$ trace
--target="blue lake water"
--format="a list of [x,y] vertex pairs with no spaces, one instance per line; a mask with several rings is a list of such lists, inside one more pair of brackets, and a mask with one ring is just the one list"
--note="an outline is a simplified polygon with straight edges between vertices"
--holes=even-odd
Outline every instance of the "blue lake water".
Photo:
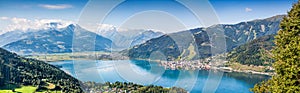
[[192,93],[210,92],[223,93],[250,93],[249,88],[253,87],[255,83],[260,82],[269,78],[268,76],[251,74],[232,72],[229,73],[220,71],[208,70],[193,70],[189,71],[185,70],[173,70],[165,69],[156,62],[152,62],[139,60],[116,60],[112,61],[90,60],[72,60],[68,61],[49,62],[53,65],[59,65],[63,67],[61,69],[82,81],[108,82],[114,82],[118,81],[125,82],[132,82],[147,85],[153,84],[154,85],[158,85],[166,87],[172,87],[174,86],[184,88]]

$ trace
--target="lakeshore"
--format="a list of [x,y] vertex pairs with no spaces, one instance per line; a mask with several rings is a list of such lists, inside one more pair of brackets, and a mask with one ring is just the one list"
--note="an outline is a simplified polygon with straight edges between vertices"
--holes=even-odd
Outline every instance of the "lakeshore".
[[[107,61],[100,60],[96,60],[96,62],[93,60],[79,60],[75,61],[71,60],[69,61],[48,62],[50,64],[63,66],[60,69],[70,73],[70,75],[77,75],[79,80],[86,81],[103,82],[101,83],[110,82],[126,82],[130,80],[131,82],[139,84],[146,85],[152,84],[158,86],[162,86],[168,88],[175,86],[176,87],[184,88],[191,93],[200,93],[204,87],[206,82],[209,77],[208,76],[210,72],[209,70],[173,70],[169,69],[163,70],[163,68],[158,62],[143,60],[105,60]],[[263,75],[243,73],[233,72],[227,73],[223,71],[218,70],[214,70],[212,76],[213,77],[219,73],[223,73],[223,76],[219,86],[215,93],[232,93],[236,92],[241,93],[251,93],[248,88],[252,88],[257,82],[260,82],[270,78],[269,76]],[[164,72],[159,73],[155,70],[150,68],[160,68]],[[177,82],[186,82],[186,84],[177,84]],[[115,68],[116,65],[122,68]],[[189,85],[191,87],[185,87]],[[135,78],[140,78],[138,80]],[[190,81],[195,80],[197,81]]]
[[[218,70],[226,72],[237,72],[244,73],[257,74],[270,76],[274,75],[274,70],[272,67],[268,66],[256,66],[250,65],[252,66],[240,65],[231,65],[227,66],[221,65],[214,65],[207,61],[203,60],[194,60],[192,61],[157,61],[155,62],[159,62],[161,66],[162,66],[166,69],[177,70],[210,70],[210,69],[214,70]],[[230,63],[233,64],[238,64],[236,63]]]
[[[238,63],[231,62],[225,61],[226,62],[221,62],[221,60],[213,60],[218,62],[212,62],[213,59],[218,59],[217,57],[223,57],[221,56],[215,56],[215,57],[211,57],[203,59],[195,60],[186,60],[168,61],[156,60],[152,60],[150,61],[158,62],[161,67],[162,65],[165,69],[176,70],[210,70],[210,69],[223,71],[226,72],[237,72],[254,74],[258,74],[271,76],[274,75],[274,70],[272,67],[268,66],[256,66],[250,65],[250,66],[238,64]],[[31,56],[27,56],[28,58],[32,58],[40,60],[47,62],[63,61],[68,60],[129,60],[129,58],[116,53],[93,52],[92,52],[85,52],[81,53],[71,53],[55,54],[43,55]],[[148,60],[146,59],[136,59],[139,60]]]

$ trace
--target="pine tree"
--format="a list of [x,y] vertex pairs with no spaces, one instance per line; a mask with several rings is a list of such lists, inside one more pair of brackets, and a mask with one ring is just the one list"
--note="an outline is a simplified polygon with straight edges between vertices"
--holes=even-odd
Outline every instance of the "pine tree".
[[292,9],[288,12],[288,16],[284,17],[280,25],[281,29],[279,30],[278,35],[275,36],[275,43],[276,45],[273,51],[274,57],[276,61],[273,65],[275,69],[276,75],[275,75],[270,79],[269,80],[256,85],[254,87],[251,91],[258,93],[270,93],[268,92],[277,93],[299,93],[300,91],[300,1],[298,1],[298,3],[293,5]]

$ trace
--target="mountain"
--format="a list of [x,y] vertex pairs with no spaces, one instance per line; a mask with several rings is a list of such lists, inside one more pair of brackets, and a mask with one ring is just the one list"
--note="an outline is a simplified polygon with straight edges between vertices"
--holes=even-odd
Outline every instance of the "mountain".
[[0,49],[0,87],[2,88],[6,86],[9,88],[19,87],[24,86],[32,86],[37,87],[37,90],[42,90],[40,91],[49,90],[58,90],[63,92],[64,93],[81,93],[83,92],[80,87],[80,81],[67,74],[58,68],[41,61],[30,59],[24,58],[13,53],[7,51],[1,48]]
[[[108,51],[111,47],[113,45],[111,40],[108,39],[86,30],[77,25],[72,24],[64,28],[58,29],[51,29],[51,28],[46,30],[36,31],[23,34],[20,34],[25,38],[10,43],[3,46],[3,48],[7,49],[7,50],[22,54],[37,53],[63,53],[75,51]],[[54,26],[56,25],[52,24],[50,25]]]
[[37,33],[41,33],[45,31],[54,30],[54,29],[57,30],[64,28],[68,26],[69,25],[65,23],[55,22],[51,22],[49,23],[45,23],[45,24],[30,28],[28,28],[24,30],[25,29],[17,29],[10,31],[4,31],[3,34],[1,32],[0,37],[0,45],[1,47],[9,43],[17,41],[23,39],[30,37],[32,37]]
[[112,49],[118,50],[121,50],[127,48],[132,47],[139,44],[144,43],[144,42],[153,38],[155,38],[163,35],[163,33],[159,32],[151,31],[153,30],[136,29],[130,29],[119,31],[114,27],[113,26],[109,29],[108,30],[106,26],[105,28],[107,29],[101,29],[100,31],[94,32],[96,33],[107,38],[108,38],[113,41],[113,42],[116,46]]
[[[13,31],[6,31],[6,33],[0,35],[0,46],[6,49],[11,50],[15,52],[26,53],[58,53],[69,52],[72,50],[70,49],[60,49],[64,47],[62,46],[56,46],[55,44],[51,44],[48,46],[55,46],[51,48],[53,49],[47,49],[48,51],[46,52],[42,51],[46,49],[34,48],[34,44],[30,46],[30,48],[26,47],[22,48],[22,45],[28,45],[23,43],[29,41],[35,41],[38,43],[46,43],[49,41],[42,41],[39,39],[47,39],[45,38],[35,38],[38,36],[42,36],[45,34],[52,34],[56,33],[65,32],[62,30],[68,30],[65,28],[69,28],[71,27],[67,25],[62,23],[56,22],[51,22],[43,25],[34,29],[29,28],[25,30],[19,30],[17,29]],[[85,32],[89,32],[95,33],[104,38],[109,38],[112,42],[112,44],[105,44],[108,46],[112,46],[113,51],[114,50],[120,50],[134,46],[143,43],[148,40],[161,36],[163,33],[150,30],[136,29],[118,31],[117,28],[111,25],[103,24],[98,26],[101,28],[99,31],[89,31],[82,28],[78,25],[72,24],[82,30],[83,30],[84,34]],[[37,48],[38,46],[42,44],[35,44]],[[73,40],[71,39],[66,39],[66,38],[63,40]],[[69,41],[65,42],[68,43],[73,44]],[[95,35],[90,35],[93,36],[89,38],[95,37]],[[68,34],[71,34],[66,36],[68,36],[74,33],[68,33]],[[76,29],[71,29],[71,31],[75,30]],[[51,40],[55,38],[52,38],[48,40]],[[23,44],[18,46],[17,44]],[[92,47],[95,48],[99,48],[97,47]],[[109,48],[111,47],[107,47],[107,49]]]
[[[283,19],[284,15],[279,15],[275,16],[269,18],[256,20],[229,25],[227,24],[221,24],[215,25],[205,28],[200,28],[174,33],[173,33],[149,40],[142,44],[133,47],[127,50],[125,54],[134,59],[139,58],[143,59],[151,57],[153,55],[157,55],[156,52],[160,53],[170,60],[176,60],[180,59],[187,60],[202,58],[208,57],[216,53],[211,53],[217,51],[222,48],[217,47],[218,43],[211,44],[210,39],[216,40],[214,39],[222,40],[223,37],[226,42],[226,51],[231,51],[235,48],[241,45],[263,36],[269,35],[276,34],[279,29],[279,25],[281,20]],[[224,32],[224,36],[223,36],[219,36],[223,34]]]
[[[215,26],[209,27],[213,31],[219,31],[219,30],[225,33],[225,36],[228,38],[229,42],[227,42],[227,47],[229,52],[230,51],[234,48],[245,43],[253,40],[260,37],[268,35],[276,34],[279,29],[279,25],[281,20],[283,19],[284,15],[278,15],[269,18],[263,19],[259,19],[247,22],[242,22],[237,24],[229,25],[225,25],[223,24]],[[233,43],[230,43],[231,42]]]
[[130,45],[130,47],[132,47],[136,45],[138,45],[144,43],[148,40],[153,39],[151,38],[156,38],[163,35],[163,33],[159,32],[155,32],[151,30],[149,30],[147,31],[141,32],[139,35],[135,36]]
[[273,41],[275,35],[268,35],[252,40],[254,41],[247,42],[247,43],[235,48],[234,50],[228,53],[227,59],[232,62],[236,62],[247,65],[271,65],[272,61],[273,62],[275,61],[271,58],[272,56],[272,55],[270,51],[275,45]]
[[10,31],[12,32],[8,32],[0,35],[0,46],[3,46],[9,43],[17,41],[21,39],[27,38],[30,34],[25,35],[25,33],[20,31]]
[[[201,57],[206,57],[211,56],[210,51],[211,47],[205,44],[209,44],[209,38],[207,34],[202,28],[197,28],[199,29],[193,29],[176,33],[160,36],[162,37],[155,38],[148,41],[140,45],[135,46],[128,51],[128,56],[131,58],[148,58],[152,56],[150,55],[156,55],[155,51],[156,52],[160,52],[161,53],[169,59],[167,60],[174,60],[180,57],[190,56],[191,60],[197,53]],[[198,51],[202,51],[202,53],[200,54],[194,51],[199,50],[197,49],[201,49]]]

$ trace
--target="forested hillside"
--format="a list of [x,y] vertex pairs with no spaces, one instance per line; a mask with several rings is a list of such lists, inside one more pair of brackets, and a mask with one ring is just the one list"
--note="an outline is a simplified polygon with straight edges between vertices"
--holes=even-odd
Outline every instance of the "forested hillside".
[[37,87],[37,90],[58,90],[67,93],[78,93],[82,92],[81,88],[80,87],[80,83],[78,80],[67,74],[58,68],[41,61],[30,59],[24,58],[0,48],[0,86],[3,87],[10,85],[19,86],[33,86]]
[[274,61],[272,58],[271,50],[275,45],[273,41],[275,35],[267,35],[254,40],[238,47],[233,50],[234,51],[229,52],[227,59],[231,61],[232,62],[237,62],[246,65],[272,65],[270,64]]

